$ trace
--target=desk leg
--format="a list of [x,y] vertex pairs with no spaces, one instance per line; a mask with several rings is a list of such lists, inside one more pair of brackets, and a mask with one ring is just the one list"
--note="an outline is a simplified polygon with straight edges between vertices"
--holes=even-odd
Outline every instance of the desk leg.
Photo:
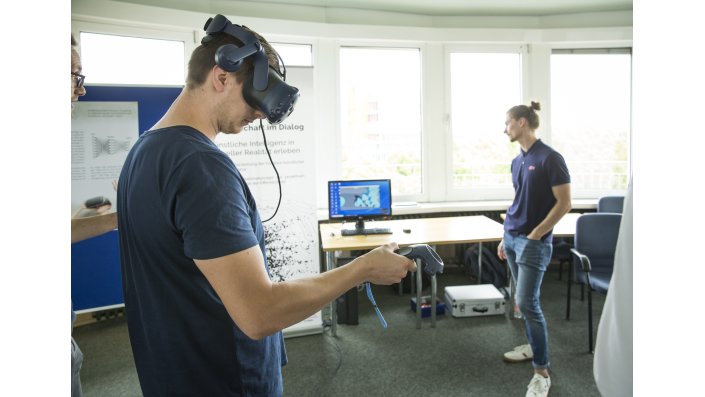
[[437,290],[436,275],[434,274],[431,278],[431,327],[435,329],[436,319],[436,302],[437,298],[436,296]]
[[415,295],[416,287],[415,289],[416,283],[416,273],[414,272],[412,272],[410,279],[410,295],[413,296]]
[[422,313],[421,306],[422,298],[421,300],[422,288],[422,261],[419,259],[415,259],[416,264],[417,268],[416,275],[416,328],[419,329],[421,328],[421,323]]
[[[437,278],[435,273],[431,278],[431,328],[435,328],[437,312],[436,313],[437,305]],[[435,245],[431,247],[435,250],[436,246]]]
[[[337,336],[337,315],[336,298],[330,304],[331,335],[333,336]],[[335,266],[335,252],[331,251],[326,253],[326,271],[331,271]]]
[[482,251],[483,249],[482,242],[479,242],[479,246],[478,263],[478,277],[477,284],[481,284],[482,266]]

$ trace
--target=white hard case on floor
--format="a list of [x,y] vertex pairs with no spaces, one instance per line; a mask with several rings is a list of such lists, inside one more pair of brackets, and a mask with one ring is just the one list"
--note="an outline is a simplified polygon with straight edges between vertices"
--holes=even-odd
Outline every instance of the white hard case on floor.
[[505,314],[505,301],[504,296],[493,284],[483,284],[479,285],[453,286],[445,287],[445,300],[446,310],[449,310],[453,317],[468,317],[477,316],[500,315]]

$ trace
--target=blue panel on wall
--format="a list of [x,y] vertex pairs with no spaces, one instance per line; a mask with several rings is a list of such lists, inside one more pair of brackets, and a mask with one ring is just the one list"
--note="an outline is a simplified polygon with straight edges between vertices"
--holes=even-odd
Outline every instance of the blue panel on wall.
[[151,128],[164,114],[181,91],[183,87],[145,87],[111,86],[86,85],[86,95],[78,99],[81,101],[121,101],[138,102],[138,126],[140,135]]
[[72,301],[74,310],[80,310],[115,305],[124,303],[121,283],[120,262],[118,232],[114,230],[103,235],[79,242],[72,245],[72,270],[71,274],[72,290]]
[[[72,261],[71,284],[73,309],[77,311],[116,305],[124,303],[122,292],[118,235],[118,231],[112,231],[106,234],[77,243],[72,245]],[[86,86],[87,94],[78,100],[83,101],[138,102],[138,126],[140,134],[150,129],[163,115],[181,91],[182,87],[138,87],[116,86]]]

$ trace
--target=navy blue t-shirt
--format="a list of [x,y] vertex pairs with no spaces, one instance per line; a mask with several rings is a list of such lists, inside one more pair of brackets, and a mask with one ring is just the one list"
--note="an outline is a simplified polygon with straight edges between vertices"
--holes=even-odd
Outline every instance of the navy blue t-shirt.
[[146,132],[136,143],[126,158],[119,180],[117,205],[123,287],[130,340],[141,387],[145,396],[277,396],[282,394],[281,366],[288,361],[281,332],[256,341],[246,336],[232,320],[215,291],[194,263],[194,259],[210,259],[220,257],[259,245],[266,263],[264,232],[252,194],[231,159],[204,135],[190,127],[178,126]]
[[[559,153],[538,139],[529,149],[527,153],[521,150],[519,155],[513,159],[511,166],[512,180],[515,193],[514,201],[507,212],[504,224],[504,230],[514,235],[527,235],[544,220],[556,202],[552,189],[555,186],[570,183],[570,176],[565,161]],[[552,242],[552,230],[542,237],[543,242]]]

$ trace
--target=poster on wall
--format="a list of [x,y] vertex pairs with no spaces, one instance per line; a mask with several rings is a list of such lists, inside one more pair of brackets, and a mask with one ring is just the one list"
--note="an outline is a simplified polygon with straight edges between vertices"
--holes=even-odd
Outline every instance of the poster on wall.
[[[255,198],[260,216],[264,221],[273,216],[279,201],[279,185],[276,173],[271,163],[264,143],[264,139],[281,181],[281,202],[275,216],[264,224],[267,255],[273,281],[291,280],[319,273],[318,232],[318,222],[316,214],[315,162],[313,120],[313,69],[289,67],[287,71],[287,82],[300,90],[300,97],[292,114],[279,125],[271,125],[263,119],[264,138],[258,121],[246,126],[240,134],[218,134],[216,144],[229,155],[247,182]],[[322,329],[321,313],[320,311],[302,322],[284,330],[286,336],[320,333]]]
[[72,116],[71,153],[71,180],[72,184],[71,217],[87,216],[116,211],[116,185],[123,164],[128,153],[138,136],[138,102],[100,102],[80,101],[75,103]]

